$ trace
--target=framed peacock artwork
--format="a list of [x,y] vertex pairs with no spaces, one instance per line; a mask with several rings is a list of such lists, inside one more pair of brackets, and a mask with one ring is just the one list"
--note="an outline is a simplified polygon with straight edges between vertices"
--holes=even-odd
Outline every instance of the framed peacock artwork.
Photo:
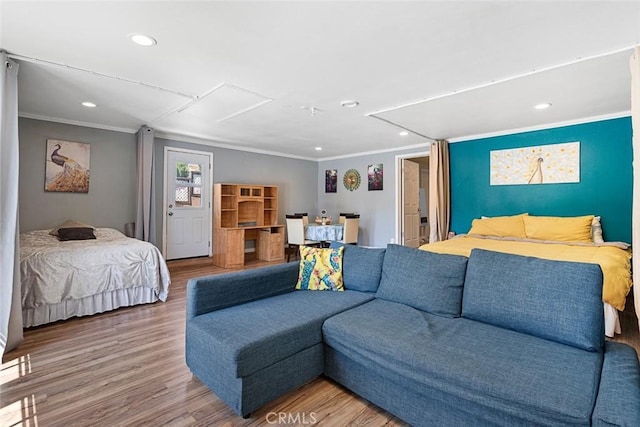
[[90,144],[52,139],[47,139],[46,156],[45,179],[45,191],[50,192],[61,192],[88,193],[89,189],[90,165]]
[[512,185],[574,183],[580,182],[580,141],[500,150],[490,151],[490,185]]

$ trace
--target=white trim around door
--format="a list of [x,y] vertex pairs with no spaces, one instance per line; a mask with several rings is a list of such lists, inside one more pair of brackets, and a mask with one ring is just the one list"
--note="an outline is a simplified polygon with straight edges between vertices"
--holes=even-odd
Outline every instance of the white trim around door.
[[168,190],[169,178],[167,174],[169,152],[205,156],[208,158],[208,175],[207,182],[202,184],[202,191],[207,191],[207,206],[203,206],[207,210],[206,217],[208,220],[208,228],[207,235],[203,236],[209,242],[208,247],[208,256],[212,255],[213,230],[212,223],[212,208],[213,186],[213,153],[211,152],[193,150],[164,146],[163,173],[163,206],[162,213],[163,217],[162,224],[162,253],[167,259],[168,235],[168,230],[167,221],[170,210],[168,203]]
[[398,244],[402,244],[402,223],[401,219],[404,213],[403,208],[404,202],[402,196],[402,184],[404,177],[402,169],[402,160],[423,157],[428,157],[430,154],[430,150],[418,152],[396,155],[395,160],[396,171],[395,184],[395,237],[394,242]]

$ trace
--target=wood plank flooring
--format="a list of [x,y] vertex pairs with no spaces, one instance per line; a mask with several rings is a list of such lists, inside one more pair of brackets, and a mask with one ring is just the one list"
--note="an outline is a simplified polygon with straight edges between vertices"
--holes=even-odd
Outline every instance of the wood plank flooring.
[[[172,279],[168,302],[120,309],[107,313],[64,321],[25,330],[25,341],[19,348],[5,355],[0,373],[0,426],[259,426],[278,425],[278,417],[283,416],[279,425],[368,426],[405,426],[403,422],[326,378],[321,377],[267,405],[247,420],[240,418],[191,374],[184,361],[185,284],[188,278],[229,271],[213,266],[209,259],[169,262]],[[640,354],[640,337],[630,300],[621,318],[624,333],[615,340],[632,344]],[[245,269],[274,264],[250,260]]]
[[[253,414],[252,418],[246,420],[238,416],[221,401],[189,371],[184,360],[185,288],[187,278],[230,271],[213,266],[209,259],[169,262],[172,280],[168,301],[120,309],[111,312],[64,321],[25,330],[25,340],[19,348],[5,355],[0,373],[0,426],[265,426],[277,424],[279,415],[289,422],[279,425],[372,426],[404,426],[401,421],[326,378],[318,378],[305,386],[284,396]],[[254,268],[275,263],[250,260],[245,268]]]

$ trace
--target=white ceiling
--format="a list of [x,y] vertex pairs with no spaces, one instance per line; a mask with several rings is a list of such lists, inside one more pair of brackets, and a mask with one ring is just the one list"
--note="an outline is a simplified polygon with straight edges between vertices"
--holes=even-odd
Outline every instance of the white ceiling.
[[[510,1],[340,2],[320,1],[286,2],[179,1],[41,2],[0,0],[0,44],[19,64],[19,108],[21,116],[134,132],[144,124],[156,128],[157,135],[212,143],[254,151],[280,153],[295,157],[319,159],[423,145],[431,138],[457,139],[598,118],[628,115],[630,108],[629,59],[632,47],[640,43],[640,1],[603,1]],[[151,48],[136,46],[126,37],[133,32],[153,36],[159,43]],[[532,106],[541,102],[552,102],[553,107],[537,112]],[[359,100],[358,108],[342,108],[342,100]],[[94,101],[99,107],[91,109],[80,106],[83,101]],[[412,132],[406,137],[397,134],[403,127]]]

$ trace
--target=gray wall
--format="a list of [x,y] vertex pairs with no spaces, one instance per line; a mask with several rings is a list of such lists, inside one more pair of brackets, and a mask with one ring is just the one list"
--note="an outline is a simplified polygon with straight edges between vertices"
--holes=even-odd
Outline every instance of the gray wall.
[[[319,215],[319,209],[326,209],[329,215],[336,220],[340,212],[354,212],[360,214],[359,245],[385,247],[391,238],[395,238],[395,225],[396,203],[395,199],[396,177],[396,155],[429,151],[426,142],[424,148],[394,152],[366,155],[342,159],[321,161],[318,165],[317,183],[318,187],[318,211],[309,215]],[[368,191],[367,174],[368,165],[383,163],[383,173],[384,181],[383,190]],[[353,168],[357,170],[361,177],[360,187],[354,191],[347,190],[343,184],[343,176],[346,171]],[[338,184],[337,193],[325,193],[325,173],[326,169],[338,169]]]
[[[123,231],[125,223],[134,221],[135,217],[136,179],[136,136],[132,134],[30,119],[19,118],[20,158],[19,171],[20,183],[19,194],[20,224],[21,231],[51,228],[69,219],[73,219],[99,227],[110,227]],[[47,139],[58,139],[91,144],[89,192],[85,194],[44,192],[45,181],[46,143]]]
[[[136,201],[136,136],[133,134],[20,118],[20,215],[21,231],[51,228],[68,219],[74,219],[101,227],[111,227],[123,231],[125,223],[134,221]],[[213,182],[257,183],[277,185],[279,189],[279,217],[282,224],[286,213],[307,212],[313,217],[325,208],[334,219],[342,211],[353,211],[361,214],[360,245],[385,246],[395,234],[395,155],[428,151],[427,143],[424,148],[317,162],[240,151],[199,144],[156,138],[156,156],[155,171],[156,197],[157,245],[162,248],[162,217],[164,150],[165,146],[212,152],[214,157]],[[48,138],[91,143],[91,175],[89,194],[61,193],[44,193],[46,142]],[[384,189],[380,191],[367,191],[367,165],[384,163]],[[350,168],[358,169],[362,179],[361,186],[354,192],[347,191],[342,184],[343,173]],[[338,169],[338,193],[324,193],[324,175],[326,169]]]
[[[163,183],[164,151],[165,146],[213,153],[214,162],[213,167],[213,182],[221,182],[277,185],[279,195],[279,223],[284,224],[284,215],[288,213],[307,211],[311,213],[317,210],[318,187],[317,182],[318,166],[317,162],[234,150],[192,143],[156,138],[155,143],[155,182]],[[162,248],[162,241],[163,189],[156,185],[156,202],[157,245]]]
[[[20,147],[20,191],[19,195],[21,231],[52,228],[70,218],[99,227],[109,227],[124,231],[124,224],[135,220],[137,178],[136,173],[136,135],[125,133],[30,119],[20,118],[19,125]],[[316,212],[317,208],[317,176],[318,166],[316,162],[233,150],[204,145],[157,138],[155,148],[156,159],[155,168],[156,196],[157,244],[162,247],[162,217],[164,150],[165,146],[212,152],[214,157],[213,182],[225,182],[271,184],[279,186],[279,210],[280,222],[284,224],[284,214],[302,211]],[[58,139],[91,144],[90,186],[88,194],[44,192],[46,144],[46,139]]]

